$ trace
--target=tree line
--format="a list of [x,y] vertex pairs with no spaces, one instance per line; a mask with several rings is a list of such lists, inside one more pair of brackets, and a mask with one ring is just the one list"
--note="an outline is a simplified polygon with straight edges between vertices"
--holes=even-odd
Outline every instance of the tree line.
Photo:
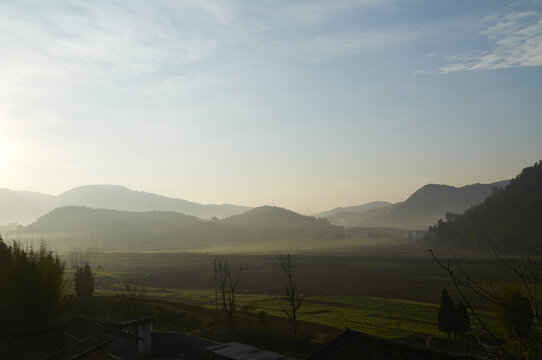
[[[30,246],[25,247],[19,242],[6,243],[0,236],[0,313],[15,312],[41,312],[57,316],[66,300],[65,291],[72,284],[76,295],[81,298],[87,298],[93,295],[95,284],[95,277],[91,267],[88,254],[81,252],[72,252],[71,257],[71,265],[75,271],[71,284],[66,277],[66,264],[43,243],[36,249]],[[236,330],[236,318],[239,312],[239,290],[241,274],[243,270],[243,265],[233,266],[227,257],[218,257],[216,263],[216,284],[220,297],[219,301],[221,310],[227,315],[232,331]],[[298,312],[304,301],[305,296],[298,286],[295,275],[297,268],[297,259],[289,253],[280,253],[275,256],[274,266],[280,270],[284,276],[284,297],[286,304],[285,313],[290,321],[294,337],[298,336]],[[140,299],[140,287],[130,283],[125,283],[121,288],[117,297],[127,303],[129,299]]]
[[64,275],[65,265],[57,256],[47,249],[43,242],[37,250],[30,247],[25,247],[19,243],[6,244],[0,236],[0,311],[7,312],[39,311],[54,314],[58,313],[63,304]]
[[[6,243],[0,236],[0,312],[6,313],[29,312],[41,312],[57,316],[65,301],[65,291],[69,284],[65,276],[65,263],[42,242],[39,248],[35,249],[31,246],[24,246],[18,242]],[[73,284],[77,297],[91,297],[94,290],[94,277],[87,257],[80,255],[77,259]]]
[[494,246],[504,252],[525,252],[528,247],[539,245],[538,241],[542,238],[542,227],[540,221],[542,217],[542,160],[526,168],[504,189],[494,188],[491,195],[482,203],[469,209],[461,215],[449,213],[435,225],[429,227],[427,239],[433,242],[434,246],[444,246],[454,249],[481,249],[489,247],[486,240],[487,233],[491,236]]

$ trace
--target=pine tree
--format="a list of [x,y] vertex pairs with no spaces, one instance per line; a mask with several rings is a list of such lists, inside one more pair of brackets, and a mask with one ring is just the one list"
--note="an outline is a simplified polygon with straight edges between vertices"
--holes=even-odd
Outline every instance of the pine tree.
[[95,279],[90,266],[87,261],[84,265],[77,266],[76,272],[74,278],[74,285],[77,296],[85,298],[87,297],[91,297],[93,293],[94,289],[94,283]]
[[443,289],[441,295],[441,304],[438,313],[438,318],[439,330],[440,330],[450,335],[456,328],[456,311],[453,302],[450,297],[446,289]]
[[466,333],[470,328],[470,322],[466,306],[462,303],[461,302],[457,305],[456,309],[456,313],[455,317],[456,321],[454,332],[455,335],[459,335],[463,337],[464,337]]
[[7,245],[0,236],[0,313],[13,311],[18,312],[24,311],[41,312],[52,315],[57,315],[63,304],[64,264],[59,258],[42,243],[37,251],[30,247],[26,247],[16,242]]

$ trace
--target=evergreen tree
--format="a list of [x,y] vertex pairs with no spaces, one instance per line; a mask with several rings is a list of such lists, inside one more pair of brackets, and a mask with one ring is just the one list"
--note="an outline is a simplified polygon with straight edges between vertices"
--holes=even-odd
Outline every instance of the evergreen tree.
[[456,309],[455,313],[456,313],[455,317],[456,321],[454,332],[455,335],[459,335],[463,337],[464,337],[466,333],[470,328],[470,322],[466,306],[462,303],[461,302],[457,305]]
[[90,266],[88,262],[84,263],[77,266],[76,272],[74,278],[74,285],[76,293],[78,297],[87,298],[93,296],[95,278]]
[[453,302],[450,297],[446,289],[443,289],[441,295],[440,299],[441,303],[438,313],[438,318],[439,330],[440,330],[450,335],[456,328],[456,311]]
[[24,247],[19,243],[6,244],[0,236],[0,313],[4,312],[21,311],[44,312],[50,314],[56,314],[60,309],[63,303],[63,287],[64,263],[42,243],[40,247],[36,252],[32,247]]

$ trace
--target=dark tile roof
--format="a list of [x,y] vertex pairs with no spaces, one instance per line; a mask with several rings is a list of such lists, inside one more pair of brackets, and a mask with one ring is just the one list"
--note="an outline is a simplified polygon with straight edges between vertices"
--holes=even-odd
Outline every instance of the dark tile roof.
[[91,337],[97,334],[107,333],[112,335],[125,337],[136,341],[142,339],[137,336],[121,330],[114,324],[107,324],[94,321],[81,317],[75,317],[62,324],[61,329],[67,334],[78,339],[81,339]]
[[315,353],[306,359],[309,360],[365,360],[365,359],[378,360],[476,360],[476,358],[464,355],[455,355],[406,344],[391,340],[377,337],[358,332],[347,328],[343,333]]
[[95,350],[105,346],[110,342],[114,340],[115,336],[110,333],[107,328],[100,324],[80,317],[76,317],[62,324],[61,328],[69,340],[69,344],[62,349],[51,355],[46,358],[51,360],[70,359],[76,359]]
[[117,328],[123,328],[136,327],[140,325],[151,323],[155,320],[151,317],[142,317],[140,318],[132,319],[116,322],[115,324],[111,324],[111,326],[113,326]]
[[218,356],[222,359],[241,360],[277,360],[288,359],[281,355],[265,350],[260,349],[252,346],[240,343],[234,342],[229,342],[231,343],[222,344],[214,346],[208,347],[207,350]]
[[14,359],[25,358],[36,358],[56,360],[76,359],[83,356],[98,352],[114,340],[121,337],[132,340],[135,345],[140,338],[137,336],[117,328],[80,317],[76,317],[62,323],[53,323],[50,317],[44,314],[36,313],[24,313],[20,314],[4,315],[0,316],[0,333],[4,338],[0,337],[0,359],[5,357]]
[[47,332],[53,327],[53,322],[49,314],[38,312],[34,312],[30,313],[23,313],[1,314],[0,317],[0,339],[12,336],[18,337],[23,336],[35,335]]
[[138,337],[122,331],[113,327],[79,317],[74,317],[60,326],[63,331],[70,340],[70,344],[47,358],[51,360],[70,359],[76,359],[91,352],[104,347],[109,343],[119,336],[131,339],[137,342]]

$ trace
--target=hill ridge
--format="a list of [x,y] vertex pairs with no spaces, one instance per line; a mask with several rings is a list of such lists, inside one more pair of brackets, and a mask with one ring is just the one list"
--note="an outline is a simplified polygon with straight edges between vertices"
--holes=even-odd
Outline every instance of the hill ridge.
[[101,209],[110,209],[134,211],[162,210],[167,211],[174,211],[185,214],[208,218],[214,217],[223,218],[249,210],[251,207],[229,204],[202,204],[178,198],[168,197],[144,191],[133,190],[121,185],[99,184],[90,184],[72,188],[56,196],[26,191],[15,191],[7,189],[0,189],[0,225],[17,222],[27,224],[56,208],[69,205],[78,205]]
[[[265,206],[251,210],[247,213],[220,220],[203,220],[198,217],[167,211],[134,212],[122,210],[97,209],[81,206],[66,206],[53,210],[26,227],[17,230],[20,234],[33,238],[37,235],[50,238],[60,247],[64,248],[84,243],[107,248],[128,248],[136,246],[143,248],[177,248],[191,249],[212,244],[237,243],[254,243],[288,239],[294,241],[310,241],[316,239],[339,239],[348,236],[342,227],[331,225],[327,221],[306,216],[278,207]],[[267,224],[268,219],[271,224]]]
[[328,217],[332,223],[345,226],[384,226],[417,230],[425,230],[439,219],[444,217],[447,212],[463,212],[472,206],[481,202],[490,195],[493,187],[501,188],[509,184],[508,179],[487,184],[477,183],[458,187],[442,184],[425,184],[409,196],[405,201],[361,212],[337,212]]
[[428,239],[432,240],[437,245],[444,245],[461,249],[475,249],[487,247],[487,235],[491,238],[494,245],[507,252],[525,251],[528,246],[538,245],[542,240],[542,230],[539,225],[542,217],[542,160],[529,167],[523,169],[521,173],[511,180],[508,186],[495,191],[481,203],[472,207],[462,214],[450,214],[444,219],[429,228]]

